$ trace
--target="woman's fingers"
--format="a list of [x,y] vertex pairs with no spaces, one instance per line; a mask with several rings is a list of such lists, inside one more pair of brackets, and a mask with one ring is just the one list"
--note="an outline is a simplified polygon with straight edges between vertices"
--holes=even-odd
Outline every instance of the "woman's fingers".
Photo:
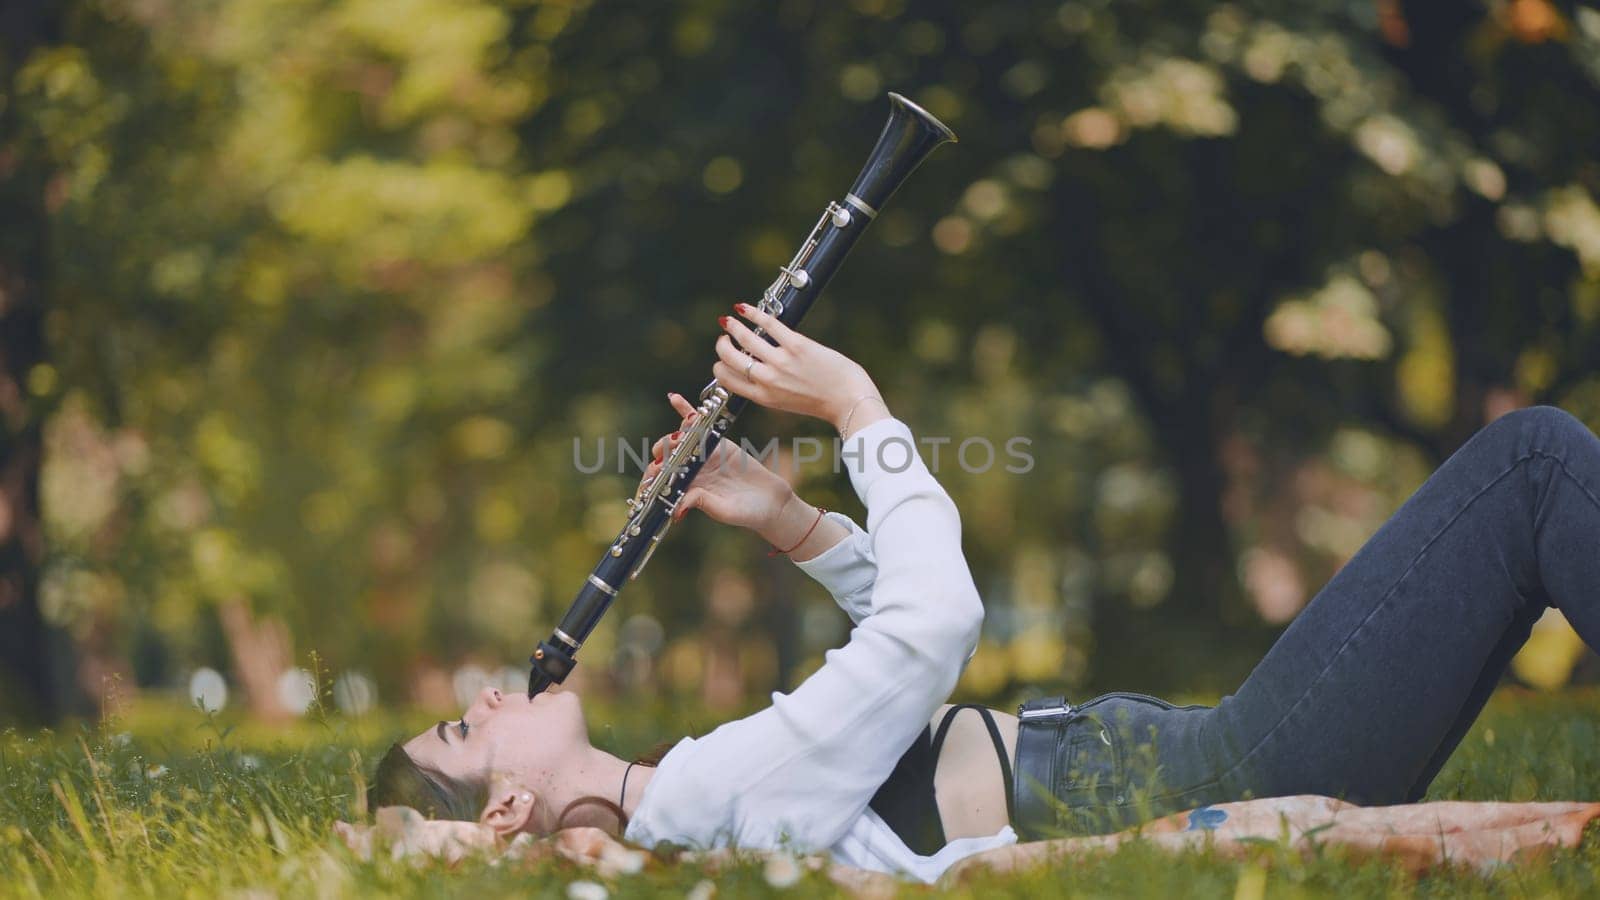
[[745,352],[734,344],[733,340],[727,333],[717,339],[715,348],[719,358],[730,366],[738,368],[742,371],[749,368],[753,358],[759,363],[760,359],[759,355],[753,356]]
[[704,495],[704,491],[698,488],[691,487],[678,502],[671,515],[673,521],[679,521],[692,509],[698,506]]
[[[748,365],[748,358],[734,365],[720,360],[713,364],[712,373],[720,385],[734,394],[745,397],[752,401],[766,405],[767,401],[767,393],[752,378],[745,376],[745,370]],[[756,371],[761,367],[757,364]]]
[[646,466],[641,478],[639,486],[641,490],[662,468],[666,454],[674,449],[683,432],[677,431],[659,438],[651,447],[652,461]]
[[692,509],[698,508],[716,520],[726,522],[731,514],[727,498],[706,491],[697,487],[691,487],[674,510],[673,515],[674,522],[680,520]]
[[762,403],[765,392],[760,391],[759,382],[765,369],[770,371],[770,366],[734,348],[730,337],[726,334],[718,338],[716,349],[719,359],[713,366],[713,374],[722,386],[737,394]]
[[683,418],[683,425],[687,426],[697,414],[694,406],[681,395],[670,391],[667,396],[671,407]]
[[802,338],[800,334],[794,331],[775,316],[763,311],[758,307],[743,303],[739,303],[734,306],[736,312],[760,327],[776,341],[778,346],[782,347],[789,341]]
[[759,360],[770,363],[773,353],[782,349],[771,344],[737,319],[724,316],[719,318],[719,322],[728,334],[736,341],[738,346],[747,350]]

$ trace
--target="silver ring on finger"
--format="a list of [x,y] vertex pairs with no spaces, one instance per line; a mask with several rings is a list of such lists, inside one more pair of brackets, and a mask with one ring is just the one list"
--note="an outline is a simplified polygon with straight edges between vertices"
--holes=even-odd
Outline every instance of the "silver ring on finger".
[[745,369],[744,374],[747,379],[751,378],[751,373],[758,360],[752,355],[750,355],[750,360]]

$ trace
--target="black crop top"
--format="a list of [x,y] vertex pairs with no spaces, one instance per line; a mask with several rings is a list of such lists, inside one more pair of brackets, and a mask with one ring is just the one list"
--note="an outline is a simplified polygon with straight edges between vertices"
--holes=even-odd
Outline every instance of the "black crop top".
[[937,732],[925,727],[902,756],[889,777],[868,804],[910,849],[920,855],[927,856],[938,852],[947,842],[936,802],[934,776],[941,750],[954,716],[963,709],[977,709],[984,722],[998,757],[1004,781],[1008,820],[1013,819],[1012,767],[998,728],[989,709],[975,704],[960,704],[951,707],[940,720]]

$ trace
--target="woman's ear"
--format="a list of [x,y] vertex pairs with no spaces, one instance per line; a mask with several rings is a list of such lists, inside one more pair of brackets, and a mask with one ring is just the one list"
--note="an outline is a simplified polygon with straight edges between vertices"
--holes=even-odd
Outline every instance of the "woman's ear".
[[502,785],[490,794],[480,818],[481,823],[492,828],[498,837],[510,837],[525,830],[533,817],[538,800],[537,794],[524,788],[512,785]]

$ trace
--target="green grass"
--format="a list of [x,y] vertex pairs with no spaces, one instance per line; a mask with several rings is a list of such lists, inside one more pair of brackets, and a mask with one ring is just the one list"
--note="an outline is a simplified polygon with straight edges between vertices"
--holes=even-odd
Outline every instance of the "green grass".
[[[355,859],[330,832],[333,819],[353,817],[362,779],[388,737],[427,722],[394,718],[322,719],[282,729],[211,719],[194,712],[148,705],[125,722],[53,733],[0,732],[0,896],[305,897],[372,895],[565,897],[566,882],[596,876],[567,863],[428,865]],[[1576,851],[1486,876],[1456,870],[1414,879],[1378,862],[1350,863],[1334,853],[1308,860],[1269,848],[1243,864],[1199,853],[1172,856],[1134,845],[1109,857],[1016,875],[984,877],[960,892],[979,897],[1117,896],[1194,897],[1277,896],[1600,896],[1600,839]],[[1434,786],[1430,799],[1600,799],[1600,693],[1586,691],[1546,697],[1509,691],[1499,694]],[[678,712],[656,711],[645,721],[591,709],[597,741],[626,753],[696,725]],[[693,865],[651,864],[643,873],[609,881],[612,897],[681,895],[708,875]],[[714,875],[721,897],[835,895],[834,887],[817,874],[782,892],[767,885],[758,865]],[[626,728],[605,728],[607,720],[632,723]]]

